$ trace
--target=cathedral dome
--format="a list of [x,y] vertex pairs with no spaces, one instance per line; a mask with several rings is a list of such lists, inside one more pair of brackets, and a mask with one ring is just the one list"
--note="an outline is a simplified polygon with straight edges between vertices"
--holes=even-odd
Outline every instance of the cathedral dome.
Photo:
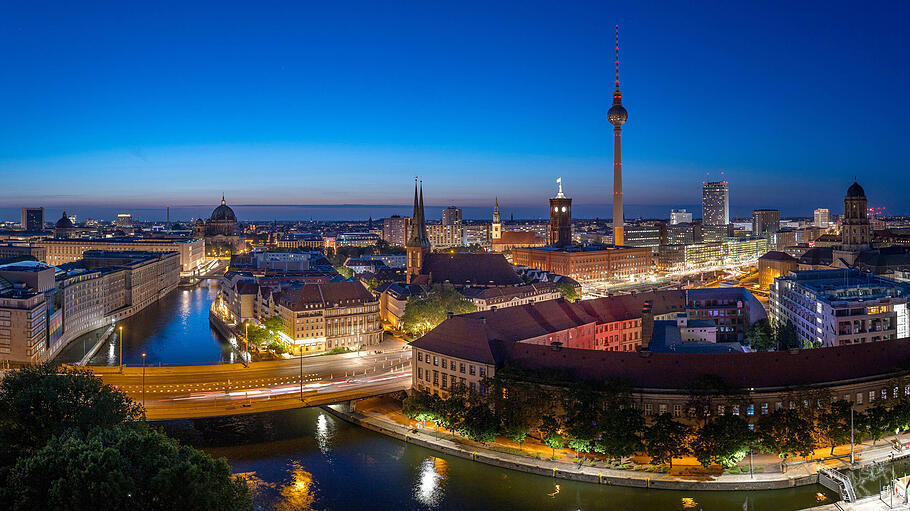
[[224,197],[223,197],[220,205],[215,208],[211,216],[211,221],[224,221],[237,222],[236,217],[232,209],[226,205]]
[[847,193],[847,197],[865,198],[864,189],[855,181],[848,189]]
[[75,227],[67,216],[64,210],[62,217],[56,222],[55,227],[57,229],[71,229]]

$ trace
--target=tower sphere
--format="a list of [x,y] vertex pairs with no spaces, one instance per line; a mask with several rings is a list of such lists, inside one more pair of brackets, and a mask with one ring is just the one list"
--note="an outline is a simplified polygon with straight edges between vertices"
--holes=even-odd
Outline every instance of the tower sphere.
[[620,104],[614,104],[609,110],[607,116],[609,122],[615,126],[620,126],[626,122],[628,115],[626,109]]

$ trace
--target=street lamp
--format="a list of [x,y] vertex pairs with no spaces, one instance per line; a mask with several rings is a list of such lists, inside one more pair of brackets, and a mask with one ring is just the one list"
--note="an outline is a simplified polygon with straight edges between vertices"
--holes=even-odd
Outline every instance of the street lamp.
[[299,352],[300,372],[299,378],[300,390],[300,401],[304,404],[303,393],[303,372],[302,374],[303,365],[302,361],[303,347],[302,345],[298,345]]
[[123,369],[122,357],[123,337],[123,327],[122,324],[119,328],[118,341],[119,339],[119,362],[120,370],[122,373]]
[[145,407],[145,371],[146,353],[141,353],[142,361],[142,403],[144,409]]

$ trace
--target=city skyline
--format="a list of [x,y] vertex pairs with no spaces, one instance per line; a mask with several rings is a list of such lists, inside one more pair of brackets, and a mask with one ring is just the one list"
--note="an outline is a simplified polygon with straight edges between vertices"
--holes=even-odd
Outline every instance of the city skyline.
[[[876,204],[895,214],[907,213],[900,201],[906,156],[898,128],[910,109],[900,92],[909,82],[895,63],[907,40],[891,13],[853,12],[844,3],[820,13],[806,5],[788,9],[788,18],[775,20],[773,38],[763,17],[717,8],[699,13],[701,25],[678,24],[674,6],[664,6],[665,18],[630,6],[577,5],[535,9],[519,16],[503,7],[475,18],[468,9],[452,12],[397,6],[376,13],[365,5],[337,33],[318,29],[342,16],[330,7],[307,10],[262,11],[220,45],[211,41],[249,13],[228,7],[217,20],[200,21],[206,10],[198,6],[176,14],[153,8],[119,11],[113,6],[87,13],[62,11],[58,22],[20,5],[9,10],[0,39],[12,49],[7,67],[19,79],[0,85],[0,103],[8,114],[0,127],[0,172],[9,184],[0,195],[0,207],[14,209],[40,202],[49,209],[99,205],[150,207],[205,205],[223,191],[236,204],[407,204],[400,182],[418,173],[431,183],[427,204],[486,208],[498,194],[502,203],[529,208],[541,203],[554,178],[562,175],[578,209],[605,207],[602,219],[610,216],[612,150],[607,116],[613,79],[613,25],[622,25],[624,102],[636,113],[625,130],[625,204],[634,218],[634,207],[685,207],[699,202],[698,182],[724,175],[731,184],[731,208],[737,217],[761,206],[779,208],[783,214],[810,215],[815,206],[836,209],[844,183],[857,174]],[[865,114],[860,131],[840,113],[854,103],[859,89]],[[796,184],[780,191],[781,179]]]

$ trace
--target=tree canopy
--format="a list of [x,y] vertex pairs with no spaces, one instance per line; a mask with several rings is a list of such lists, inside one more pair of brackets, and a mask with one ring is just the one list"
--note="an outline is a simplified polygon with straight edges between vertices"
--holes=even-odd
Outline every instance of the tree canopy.
[[451,285],[436,284],[427,294],[420,296],[413,296],[408,299],[404,313],[401,318],[402,329],[413,336],[420,335],[434,328],[448,317],[448,313],[461,314],[477,311],[476,305],[462,295]]
[[140,509],[237,510],[251,508],[250,495],[245,483],[231,476],[230,468],[223,459],[216,460],[195,448],[181,445],[145,424],[142,407],[114,388],[103,384],[100,379],[85,371],[61,368],[48,364],[9,372],[0,383],[0,500],[13,510],[49,509],[66,510],[99,509],[126,510]]

